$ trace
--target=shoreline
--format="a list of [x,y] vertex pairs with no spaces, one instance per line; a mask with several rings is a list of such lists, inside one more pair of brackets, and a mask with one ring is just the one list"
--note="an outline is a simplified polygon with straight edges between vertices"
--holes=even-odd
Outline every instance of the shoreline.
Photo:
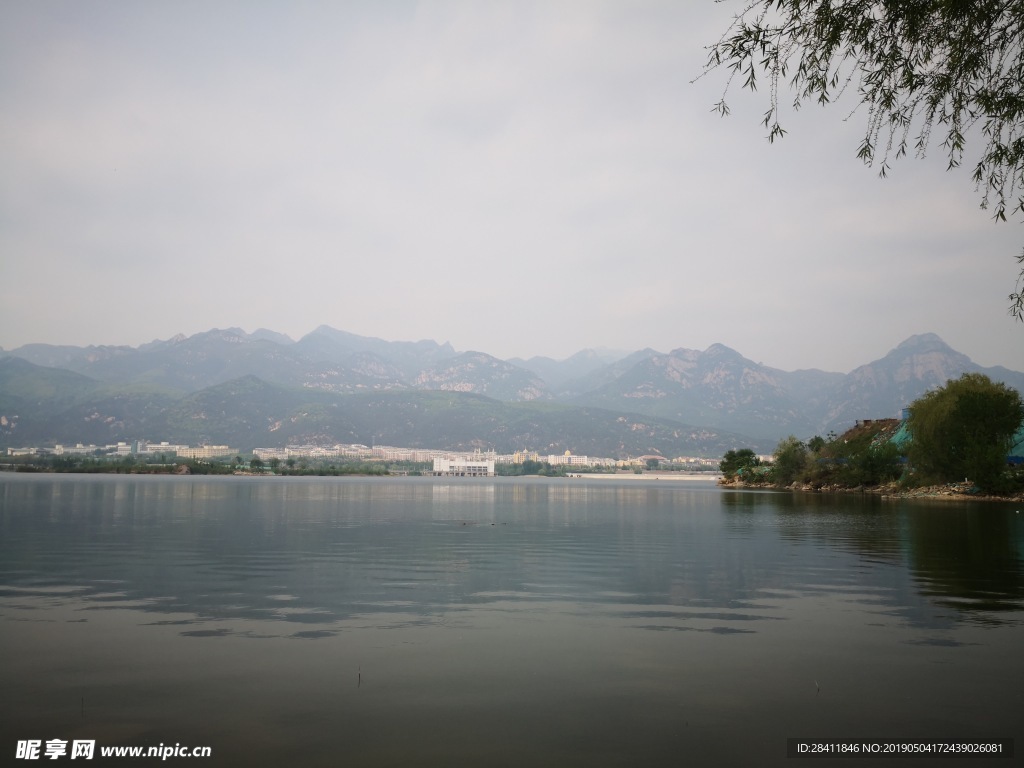
[[900,489],[894,484],[872,487],[850,487],[834,485],[827,485],[816,488],[810,485],[795,483],[789,486],[778,486],[767,484],[747,483],[740,481],[725,481],[723,477],[717,484],[720,488],[731,488],[747,490],[770,490],[817,494],[857,494],[874,495],[884,499],[919,499],[951,501],[1020,502],[1024,502],[1024,493],[1002,496],[969,492],[974,485],[970,483],[953,483],[909,489]]
[[674,472],[657,474],[653,473],[638,474],[630,472],[631,473],[569,473],[564,476],[569,479],[583,479],[592,480],[601,479],[647,481],[657,480],[674,481],[713,481],[720,485],[723,476],[719,473],[692,473]]

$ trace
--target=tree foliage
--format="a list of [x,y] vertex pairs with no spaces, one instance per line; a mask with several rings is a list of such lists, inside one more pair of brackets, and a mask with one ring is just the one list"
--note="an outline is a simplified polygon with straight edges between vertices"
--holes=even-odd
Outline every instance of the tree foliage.
[[847,486],[875,486],[898,479],[902,473],[899,449],[891,442],[886,441],[878,444],[873,444],[852,456],[839,466],[837,477],[838,481]]
[[529,475],[552,476],[563,476],[566,474],[565,465],[556,465],[554,466],[547,462],[528,460],[515,464],[498,464],[495,468],[497,474],[504,476],[518,476]]
[[[769,105],[763,118],[770,142],[786,133],[779,121],[781,89],[788,87],[794,94],[793,109],[808,101],[826,105],[846,92],[854,92],[868,124],[857,157],[887,173],[890,161],[911,152],[924,157],[936,132],[950,169],[961,164],[970,134],[979,136],[983,146],[974,161],[972,178],[981,195],[982,208],[991,208],[996,219],[1005,221],[1007,213],[1024,213],[1024,0],[746,0],[724,35],[711,48],[704,74],[725,67],[731,72],[725,93],[738,75],[746,88],[756,90],[761,75],[767,79]],[[1010,293],[1010,313],[1024,321],[1024,267],[1014,293]],[[724,96],[715,107],[723,116],[730,111]],[[1017,259],[1024,266],[1024,252]]]
[[1014,435],[1024,420],[1024,404],[1019,393],[1001,383],[995,383],[982,374],[970,373],[926,394],[911,405],[908,426],[912,438],[908,455],[915,469],[931,479],[946,481],[968,478],[984,490],[998,490],[999,481],[1006,467],[1006,460]]
[[806,446],[794,436],[792,435],[780,441],[773,454],[773,465],[772,474],[774,482],[779,485],[788,485],[801,478],[808,462],[808,454]]
[[824,438],[819,435],[816,435],[807,441],[807,447],[813,454],[820,454],[824,447],[826,446],[827,442]]
[[759,466],[761,462],[752,449],[746,448],[735,450],[730,450],[725,453],[719,466],[720,470],[726,478],[732,478],[743,469]]

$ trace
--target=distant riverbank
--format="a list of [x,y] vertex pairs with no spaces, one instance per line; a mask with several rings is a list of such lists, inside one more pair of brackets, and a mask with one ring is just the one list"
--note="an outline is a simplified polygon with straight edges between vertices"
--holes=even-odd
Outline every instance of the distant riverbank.
[[648,480],[693,481],[721,481],[722,475],[718,473],[652,472],[639,474],[631,472],[623,473],[569,473],[565,476],[570,478],[593,479],[632,480],[642,481]]

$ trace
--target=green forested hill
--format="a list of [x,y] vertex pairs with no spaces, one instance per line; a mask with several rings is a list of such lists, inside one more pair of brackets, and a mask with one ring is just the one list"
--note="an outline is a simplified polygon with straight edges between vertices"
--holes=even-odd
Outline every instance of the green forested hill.
[[892,417],[925,392],[967,372],[979,372],[1024,392],[1024,374],[1004,368],[982,368],[931,333],[910,337],[881,358],[846,373],[776,370],[717,343],[703,350],[679,348],[665,354],[648,349],[630,354],[582,352],[561,362],[544,358],[504,361],[482,352],[460,352],[432,341],[390,342],[321,327],[296,342],[267,330],[249,334],[235,327],[128,347],[59,347],[35,344],[0,354],[0,447],[72,442],[104,443],[145,439],[271,447],[296,442],[352,442],[445,448],[472,446],[498,449],[567,450],[611,456],[653,453],[718,455],[731,447],[751,447],[769,453],[788,434],[803,439],[847,429],[859,420]]
[[[548,402],[504,402],[469,393],[429,391],[379,392],[344,394],[270,384],[254,376],[246,376],[183,396],[137,388],[120,390],[73,374],[67,375],[20,361],[10,368],[22,368],[22,385],[6,388],[6,381],[19,381],[14,375],[0,381],[6,395],[3,415],[17,425],[0,435],[3,447],[76,442],[101,444],[142,439],[177,442],[228,444],[240,450],[300,443],[330,444],[353,443],[448,449],[494,449],[502,453],[525,449],[615,457],[656,453],[667,456],[690,455],[720,455],[726,448],[751,442],[740,436],[687,426],[670,420]],[[31,409],[23,407],[29,391],[38,393]]]

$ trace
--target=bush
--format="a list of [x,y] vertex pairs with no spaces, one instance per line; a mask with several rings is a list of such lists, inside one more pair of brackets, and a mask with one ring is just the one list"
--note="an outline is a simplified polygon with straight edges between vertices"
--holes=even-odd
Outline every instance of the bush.
[[899,449],[892,443],[886,442],[878,445],[873,445],[853,456],[839,467],[838,478],[841,483],[852,486],[875,486],[898,479],[903,474],[903,465]]
[[801,478],[807,467],[808,461],[808,454],[806,446],[794,436],[792,435],[780,441],[775,451],[772,474],[773,481],[779,485],[788,485]]

